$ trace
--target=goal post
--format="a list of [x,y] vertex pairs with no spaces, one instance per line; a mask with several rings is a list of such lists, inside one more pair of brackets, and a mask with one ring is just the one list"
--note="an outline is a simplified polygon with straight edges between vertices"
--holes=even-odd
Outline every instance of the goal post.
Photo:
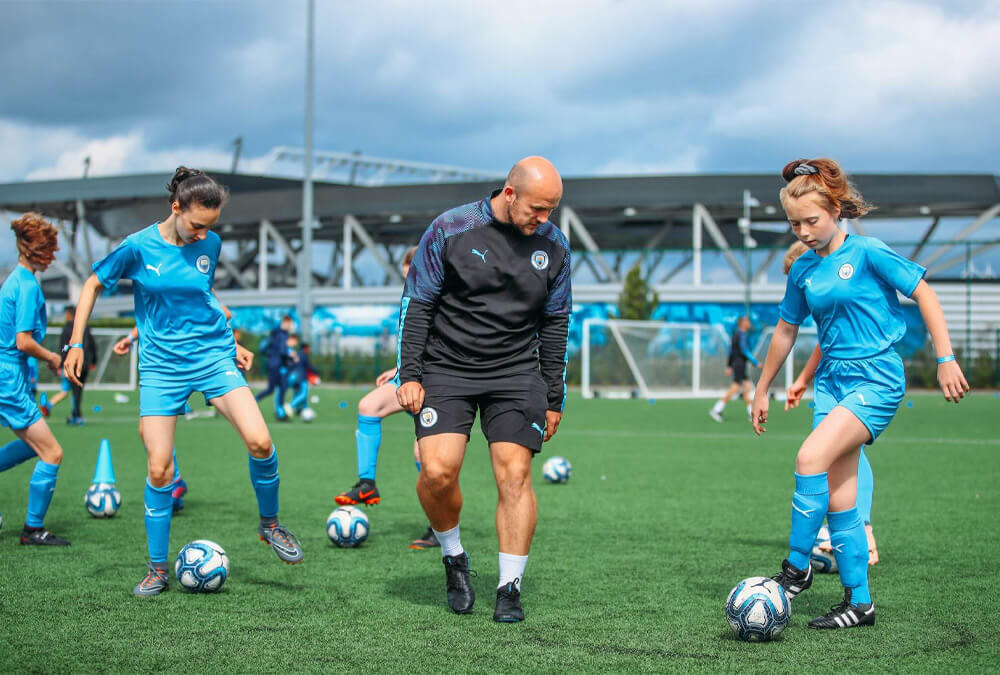
[[[134,345],[127,356],[119,356],[113,353],[113,346],[130,332],[131,328],[92,328],[90,331],[96,343],[97,361],[94,369],[89,375],[86,384],[86,389],[116,391],[135,390],[138,384],[137,367],[137,351],[138,345]],[[43,365],[39,363],[39,389],[50,391],[60,389],[60,377]],[[43,342],[45,347],[54,351],[59,351],[58,341],[63,326],[48,326],[46,338]]]
[[725,367],[728,356],[729,338],[721,326],[705,323],[688,323],[590,318],[583,322],[581,352],[581,389],[584,397],[623,398],[627,397],[656,398],[702,397],[718,395],[726,388]]
[[[731,383],[731,378],[725,374],[732,336],[719,324],[690,322],[632,321],[613,319],[589,318],[583,321],[581,349],[581,391],[584,398],[706,398],[720,396]],[[798,339],[784,366],[784,387],[780,374],[772,388],[777,398],[784,398],[785,391],[793,382],[799,368],[805,364],[817,343],[815,327],[800,328]],[[773,326],[767,326],[757,340],[753,352],[759,362],[763,363],[774,332]],[[760,371],[748,373],[755,382]]]

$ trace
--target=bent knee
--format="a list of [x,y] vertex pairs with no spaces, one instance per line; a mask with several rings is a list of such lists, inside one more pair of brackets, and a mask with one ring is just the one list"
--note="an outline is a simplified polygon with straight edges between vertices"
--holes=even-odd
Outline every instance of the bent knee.
[[444,490],[449,488],[457,482],[458,472],[441,467],[434,467],[422,465],[419,479],[430,489],[434,491]]
[[161,487],[165,486],[171,482],[173,478],[174,471],[172,463],[165,466],[157,466],[149,465],[148,470],[149,483],[155,487]]
[[260,459],[270,456],[273,446],[272,438],[267,434],[252,436],[246,440],[246,446],[249,453],[256,458]]

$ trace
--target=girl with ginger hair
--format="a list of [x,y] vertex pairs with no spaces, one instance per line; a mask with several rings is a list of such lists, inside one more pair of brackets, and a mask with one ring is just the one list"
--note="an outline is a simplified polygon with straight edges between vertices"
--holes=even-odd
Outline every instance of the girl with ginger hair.
[[877,238],[848,234],[837,226],[840,218],[859,218],[871,209],[834,160],[827,159],[798,160],[788,163],[781,173],[787,183],[779,195],[794,235],[810,249],[792,264],[776,327],[753,401],[752,424],[757,435],[765,431],[769,405],[767,391],[793,345],[801,322],[811,314],[817,324],[822,360],[816,375],[814,428],[799,449],[796,460],[789,557],[782,562],[782,571],[774,576],[791,599],[813,583],[809,555],[825,515],[845,592],[843,601],[809,623],[810,628],[835,629],[875,624],[875,607],[868,583],[868,553],[864,526],[856,504],[860,445],[873,444],[891,421],[906,391],[902,361],[893,348],[906,332],[896,292],[916,300],[938,354],[938,379],[946,400],[958,402],[970,388],[953,354],[944,315],[936,295],[923,279],[926,269],[894,252]]
[[0,288],[0,378],[6,385],[0,389],[0,424],[11,428],[18,439],[0,447],[0,473],[34,457],[38,457],[30,482],[26,521],[20,537],[21,545],[67,546],[70,542],[54,535],[44,528],[43,521],[51,501],[63,455],[62,449],[40,412],[29,391],[27,358],[33,357],[45,363],[55,371],[60,367],[60,355],[41,346],[48,326],[44,295],[35,274],[48,268],[58,247],[56,229],[37,213],[27,213],[12,223],[19,255],[18,264]]

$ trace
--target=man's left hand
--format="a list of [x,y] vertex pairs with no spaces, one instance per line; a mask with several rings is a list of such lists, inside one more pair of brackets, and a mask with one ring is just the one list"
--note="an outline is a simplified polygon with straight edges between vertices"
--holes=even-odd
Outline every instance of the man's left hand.
[[545,414],[546,420],[546,433],[543,442],[549,441],[555,434],[561,422],[562,416],[562,412],[551,410],[547,410]]

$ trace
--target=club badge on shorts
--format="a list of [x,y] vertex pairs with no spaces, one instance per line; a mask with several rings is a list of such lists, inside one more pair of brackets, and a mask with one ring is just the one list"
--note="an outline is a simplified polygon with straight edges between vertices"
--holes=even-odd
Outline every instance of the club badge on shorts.
[[844,263],[839,269],[838,273],[840,278],[846,280],[852,277],[854,272],[854,267],[849,263]]
[[420,412],[420,423],[424,428],[428,428],[434,426],[438,420],[438,414],[433,408],[425,407]]
[[546,251],[538,250],[531,254],[531,264],[535,269],[540,271],[546,269],[549,264],[549,257]]
[[196,267],[198,271],[204,274],[207,274],[210,268],[210,258],[206,255],[202,255],[197,258],[196,263]]

